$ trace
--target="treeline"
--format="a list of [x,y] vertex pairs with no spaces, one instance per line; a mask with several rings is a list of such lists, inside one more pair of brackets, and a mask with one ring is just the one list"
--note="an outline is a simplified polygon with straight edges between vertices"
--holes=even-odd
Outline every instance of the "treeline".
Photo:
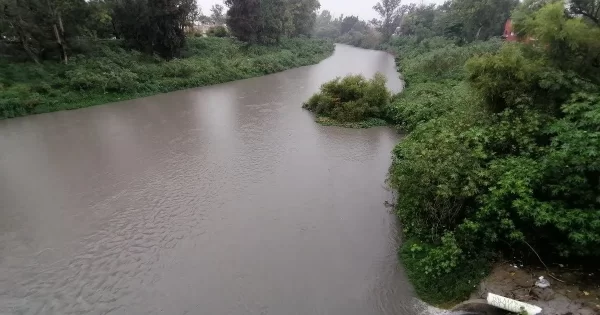
[[406,14],[415,5],[402,5],[400,0],[380,0],[373,8],[379,16],[379,19],[373,19],[368,22],[360,19],[356,16],[341,16],[334,18],[329,11],[323,10],[317,18],[314,33],[316,37],[332,39],[337,42],[344,43],[365,48],[380,48],[383,43],[387,43],[393,35],[397,34]]
[[[389,106],[388,118],[409,133],[395,148],[389,181],[398,192],[396,210],[407,238],[402,250],[402,260],[417,291],[429,303],[443,303],[466,298],[485,273],[489,262],[499,258],[516,259],[529,264],[541,264],[540,259],[550,266],[560,263],[578,264],[597,269],[593,262],[600,260],[600,83],[600,7],[597,0],[555,1],[528,0],[518,5],[507,6],[501,14],[493,6],[480,12],[482,17],[510,14],[519,43],[503,43],[499,40],[476,41],[500,34],[500,30],[478,17],[455,24],[438,22],[448,18],[440,7],[421,7],[406,21],[419,21],[411,35],[393,39],[391,45],[399,55],[399,68],[408,86]],[[456,0],[441,7],[462,6],[469,1]]]
[[[331,54],[335,46],[329,41],[304,38],[311,34],[319,4],[318,0],[271,0],[225,1],[225,5],[213,5],[210,16],[205,16],[192,0],[0,0],[0,119],[65,109],[71,109],[185,88],[219,83],[261,75],[318,62]],[[206,33],[210,38],[200,38],[206,36],[198,25],[213,25]]]
[[334,18],[328,10],[323,10],[317,18],[314,32],[314,36],[318,38],[324,38],[332,40],[338,43],[342,43],[358,47],[373,49],[379,48],[383,41],[383,34],[373,24],[360,19],[356,16],[341,16]]
[[470,0],[447,1],[441,5],[410,5],[406,10],[406,14],[399,30],[400,34],[413,37],[418,41],[427,38],[438,36],[450,39],[459,44],[464,44],[479,40],[485,40],[502,35],[505,23],[519,2],[518,0],[494,0],[490,1]]
[[[38,63],[42,60],[57,59],[67,63],[70,55],[85,52],[85,46],[90,40],[103,39],[122,39],[127,47],[149,54],[155,54],[167,59],[180,57],[186,38],[186,30],[193,30],[195,24],[210,22],[221,24],[225,22],[233,35],[244,42],[255,43],[278,43],[282,37],[308,36],[312,30],[316,16],[316,11],[320,6],[318,0],[226,0],[227,13],[222,5],[214,5],[211,9],[211,17],[204,16],[193,0],[0,0],[0,47],[4,56],[24,56]],[[224,36],[223,29],[218,29],[219,36]]]
[[502,34],[504,24],[509,17],[512,9],[518,4],[518,0],[495,0],[491,1],[465,0],[448,1],[441,5],[421,5],[411,4],[403,5],[400,0],[381,0],[373,8],[380,17],[369,21],[360,20],[357,16],[345,16],[333,17],[329,11],[322,11],[317,18],[314,33],[317,38],[328,38],[338,42],[365,48],[387,49],[390,39],[394,36],[410,36],[419,40],[426,38],[438,36],[451,39],[455,42],[464,44],[477,40],[485,40]]
[[5,54],[16,56],[23,55],[38,63],[42,60],[58,59],[67,64],[71,54],[86,53],[86,45],[90,40],[103,39],[123,39],[128,47],[150,54],[156,54],[168,59],[178,57],[185,43],[185,26],[191,26],[199,13],[194,0],[94,0],[90,1],[80,0],[1,0],[0,5],[0,35]]

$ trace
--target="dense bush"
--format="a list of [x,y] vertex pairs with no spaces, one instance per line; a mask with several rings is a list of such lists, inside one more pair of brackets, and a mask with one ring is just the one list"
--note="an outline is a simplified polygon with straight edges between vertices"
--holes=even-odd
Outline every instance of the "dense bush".
[[312,96],[303,106],[305,108],[316,113],[317,115],[328,117],[340,122],[355,122],[365,120],[369,118],[382,118],[385,110],[389,103],[391,95],[386,86],[386,79],[383,74],[377,73],[372,79],[368,80],[360,75],[352,75],[342,78],[338,78],[322,85],[320,92]]
[[408,240],[402,247],[400,253],[401,260],[406,267],[407,275],[411,281],[419,297],[429,303],[443,307],[452,306],[465,300],[478,284],[481,278],[487,274],[490,268],[489,257],[471,257],[467,259],[452,234],[447,234],[437,246],[415,240]]
[[501,42],[495,39],[485,42],[478,42],[465,46],[458,46],[447,40],[436,38],[419,42],[412,52],[405,52],[408,56],[402,55],[402,52],[398,52],[401,58],[406,61],[401,61],[399,69],[409,84],[420,82],[453,80],[458,81],[463,79],[465,74],[464,69],[465,62],[474,56],[497,51],[500,48]]
[[[478,42],[465,46],[458,46],[449,40],[438,37],[430,38],[419,42],[410,37],[406,38],[402,37],[394,40],[392,44],[388,49],[394,49],[399,56],[398,67],[402,74],[407,88],[395,98],[388,110],[387,117],[406,130],[410,131],[420,124],[478,102],[478,96],[463,80],[466,75],[465,63],[469,58],[498,51],[502,43],[494,39],[486,42]],[[477,111],[469,109],[472,114]]]
[[182,54],[185,58],[166,61],[158,57],[147,56],[136,51],[124,50],[114,41],[102,41],[91,53],[73,56],[68,65],[62,65],[55,62],[46,62],[42,64],[10,62],[6,60],[0,60],[0,119],[58,110],[84,107],[96,104],[185,88],[219,83],[262,75],[299,66],[314,64],[331,54],[334,48],[333,44],[324,40],[301,39],[284,40],[278,45],[268,46],[249,46],[232,39],[211,37],[207,38],[189,38]]
[[[590,52],[600,43],[580,34],[565,33],[558,44],[550,31],[545,36],[530,35],[540,40],[532,44],[475,43],[461,47],[438,39],[419,41],[408,38],[396,41],[400,67],[409,83],[403,94],[395,98],[387,112],[390,118],[410,132],[394,150],[389,182],[398,192],[396,211],[403,225],[403,231],[411,241],[404,245],[401,254],[417,292],[424,298],[436,303],[466,297],[469,293],[464,279],[475,281],[468,269],[473,260],[500,254],[530,253],[533,247],[547,263],[575,259],[596,260],[600,258],[600,106],[600,87],[596,81],[597,74],[588,70],[598,66],[590,56],[588,67],[581,67],[582,53],[560,54],[549,48],[560,47],[566,51]],[[565,17],[561,6],[551,5],[541,10],[542,14],[533,13],[537,32],[546,32],[545,23],[582,26],[578,17]],[[454,279],[456,291],[439,284],[439,279]]]
[[214,26],[209,28],[207,32],[207,36],[216,37],[228,37],[229,35],[229,33],[226,27],[221,25],[217,26]]
[[537,106],[539,110],[555,115],[559,109],[561,103],[565,101],[576,86],[579,80],[570,73],[564,72],[551,66],[546,58],[532,58],[530,49],[519,44],[506,44],[497,54],[478,57],[468,61],[466,66],[472,86],[481,93],[489,110],[497,113],[509,108],[522,105]]
[[[445,82],[429,82],[413,84],[396,97],[390,106],[387,111],[387,118],[406,131],[412,131],[418,126],[435,118],[441,117],[459,109],[471,110],[466,107],[477,103],[477,97],[466,83],[457,81],[447,81]],[[476,109],[471,113],[477,114]]]

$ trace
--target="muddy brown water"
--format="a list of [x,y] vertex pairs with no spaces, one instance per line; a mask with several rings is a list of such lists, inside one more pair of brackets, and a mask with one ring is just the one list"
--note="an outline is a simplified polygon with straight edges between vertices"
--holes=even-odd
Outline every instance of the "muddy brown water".
[[412,292],[397,261],[397,224],[384,203],[393,199],[384,182],[390,162],[390,152],[400,138],[389,128],[358,130],[319,126],[301,104],[324,82],[337,76],[358,72],[369,77],[379,70],[388,76],[390,88],[399,91],[401,85],[390,54],[338,45],[334,55],[319,64],[267,76],[89,108],[0,121],[0,314],[263,314],[286,315],[330,314],[335,315],[412,314]]

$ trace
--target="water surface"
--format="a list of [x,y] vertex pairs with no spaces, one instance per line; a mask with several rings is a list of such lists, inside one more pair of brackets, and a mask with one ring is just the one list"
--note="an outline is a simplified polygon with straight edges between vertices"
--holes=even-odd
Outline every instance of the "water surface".
[[392,149],[399,137],[389,128],[356,130],[316,125],[311,114],[301,109],[301,105],[322,83],[336,76],[355,73],[371,76],[379,70],[390,78],[389,86],[398,92],[400,84],[391,55],[339,45],[334,55],[320,64],[257,78],[72,111],[52,113],[0,121],[0,314],[252,314],[297,315],[328,314],[335,315],[410,314],[412,293],[396,260],[396,223],[383,202],[393,200],[384,183]]

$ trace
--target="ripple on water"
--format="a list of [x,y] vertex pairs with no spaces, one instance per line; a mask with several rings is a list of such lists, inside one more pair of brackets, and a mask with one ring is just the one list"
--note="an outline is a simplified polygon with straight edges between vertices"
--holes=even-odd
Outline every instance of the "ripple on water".
[[390,152],[399,137],[385,128],[354,130],[318,126],[300,104],[325,81],[350,72],[371,76],[378,71],[386,72],[392,84],[398,83],[393,58],[387,54],[339,46],[335,56],[317,65],[297,69],[270,76],[79,110],[34,116],[0,122],[0,240],[0,314],[326,314],[331,315],[412,314],[412,292],[397,261],[396,224],[383,203],[391,197],[383,186],[390,159]]

